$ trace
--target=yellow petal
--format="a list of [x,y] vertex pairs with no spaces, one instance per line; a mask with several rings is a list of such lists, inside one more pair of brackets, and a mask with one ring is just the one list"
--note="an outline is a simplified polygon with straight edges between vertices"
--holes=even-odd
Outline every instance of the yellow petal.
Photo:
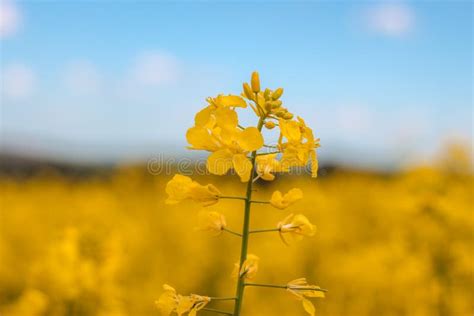
[[263,145],[263,137],[257,128],[253,127],[250,127],[243,130],[243,131],[239,133],[238,142],[239,145],[243,150],[248,151],[254,151],[262,147]]
[[305,310],[309,315],[314,316],[315,314],[315,308],[311,301],[310,301],[307,299],[303,299],[302,302],[303,306]]
[[219,108],[216,112],[216,122],[217,126],[218,126],[225,130],[231,130],[231,131],[236,129],[238,124],[238,118],[237,113],[233,110],[229,108]]
[[207,107],[202,110],[198,112],[195,116],[195,125],[201,127],[205,127],[211,121],[211,117],[212,111],[213,111],[211,107]]
[[287,138],[289,142],[295,142],[300,141],[301,137],[301,133],[300,126],[297,121],[288,121],[280,119],[279,123],[281,132],[283,136]]
[[168,182],[165,190],[168,195],[168,199],[164,202],[167,204],[176,204],[188,197],[190,187],[192,184],[192,179],[188,177],[179,174],[175,174],[173,179]]
[[225,95],[220,95],[216,98],[216,102],[219,106],[226,107],[239,107],[246,108],[247,104],[243,98],[239,96],[234,95],[230,95],[224,96]]
[[206,166],[207,166],[208,171],[214,174],[218,175],[222,175],[226,174],[233,164],[232,161],[232,154],[228,149],[223,149],[217,151],[213,153],[208,157]]
[[252,169],[252,165],[248,158],[245,155],[241,154],[236,154],[238,155],[234,155],[232,160],[234,169],[240,177],[242,182],[248,182],[250,178]]
[[292,188],[294,189],[289,190],[287,194],[285,194],[285,199],[286,199],[291,202],[294,202],[303,198],[303,193],[301,189],[297,188]]
[[212,151],[216,150],[218,148],[214,140],[206,128],[196,126],[189,129],[186,134],[186,138],[188,143],[192,145],[191,149],[200,149]]

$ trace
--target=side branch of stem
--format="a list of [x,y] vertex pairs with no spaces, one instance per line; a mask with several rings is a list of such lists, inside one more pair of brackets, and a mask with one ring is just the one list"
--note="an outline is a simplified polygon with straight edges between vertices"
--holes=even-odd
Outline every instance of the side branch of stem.
[[245,202],[246,198],[246,197],[230,196],[225,196],[219,195],[221,196],[217,196],[221,199],[229,199],[244,200]]
[[293,286],[289,287],[288,285],[277,285],[269,284],[249,283],[245,283],[244,286],[264,287],[271,288],[289,289],[294,290],[307,290],[323,292],[327,292],[327,290],[326,289],[322,289],[318,287],[313,286],[309,286],[301,287]]
[[261,204],[270,204],[270,202],[268,201],[255,200],[251,200],[250,203]]
[[209,308],[203,308],[200,310],[216,313],[226,315],[233,315],[233,313],[228,312],[215,309]]
[[231,300],[236,300],[236,297],[208,297],[213,301],[218,301],[218,300],[222,301]]
[[249,231],[250,234],[254,233],[258,233],[271,232],[280,231],[280,228],[270,228],[272,229],[267,229],[253,230]]
[[239,237],[243,237],[241,236],[243,235],[237,232],[235,232],[229,229],[225,228],[222,229],[222,230],[229,233]]

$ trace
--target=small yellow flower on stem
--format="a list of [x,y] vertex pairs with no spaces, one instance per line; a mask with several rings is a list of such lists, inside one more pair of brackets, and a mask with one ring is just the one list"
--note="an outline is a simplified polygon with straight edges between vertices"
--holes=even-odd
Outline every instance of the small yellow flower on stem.
[[312,302],[305,297],[316,298],[324,298],[325,296],[323,291],[319,286],[313,285],[308,284],[305,278],[300,278],[295,280],[291,281],[287,284],[287,290],[298,298],[298,299],[302,301],[303,307],[308,314],[314,316],[315,314],[315,308]]
[[244,277],[247,279],[253,279],[255,276],[258,270],[259,262],[259,257],[253,254],[248,254],[246,259],[243,264],[242,267],[239,267],[239,263],[235,263],[234,269],[232,273],[232,276],[238,278]]
[[222,107],[209,114],[209,118],[200,118],[195,122],[200,124],[189,129],[186,135],[188,142],[192,145],[191,149],[204,149],[213,153],[208,157],[206,166],[209,172],[218,175],[225,175],[230,169],[234,169],[240,177],[242,182],[249,181],[252,168],[253,167],[247,155],[263,146],[263,138],[259,130],[254,127],[250,127],[243,129],[239,128],[237,114],[234,110],[227,107]]
[[[311,171],[312,177],[317,177],[318,165],[316,149],[320,146],[319,139],[315,139],[313,133],[312,129],[307,126],[304,120],[299,116],[297,121],[289,121],[280,119],[279,123],[280,129],[279,148],[283,151],[282,162],[289,166],[305,166],[309,160],[311,163]],[[288,142],[283,142],[284,137]]]
[[279,209],[284,209],[286,208],[297,201],[303,198],[303,193],[300,189],[296,188],[293,188],[283,195],[279,190],[275,191],[272,195],[270,202],[271,205]]
[[178,174],[176,174],[173,179],[168,182],[166,186],[166,193],[169,194],[165,204],[176,204],[184,200],[189,199],[202,204],[203,206],[207,206],[212,205],[218,202],[220,192],[213,184],[202,185],[188,177]]
[[202,210],[198,215],[198,230],[210,232],[214,236],[220,235],[226,227],[226,221],[224,216],[218,212]]
[[282,221],[276,224],[280,231],[280,236],[282,240],[285,244],[288,244],[287,240],[286,240],[284,235],[288,235],[297,240],[301,239],[305,236],[310,237],[315,235],[316,231],[316,226],[310,223],[310,222],[304,215],[300,214],[294,215],[290,214]]
[[276,159],[277,154],[268,154],[264,155],[256,157],[256,165],[258,177],[264,179],[262,180],[270,181],[274,180],[275,176],[271,173],[280,172],[287,172],[290,170],[284,166],[280,161]]
[[164,292],[155,303],[156,306],[161,315],[167,316],[172,314],[171,313],[176,309],[177,305],[177,294],[174,288],[166,284],[163,285]]
[[188,316],[195,316],[197,312],[203,308],[211,301],[210,297],[193,294],[188,296],[184,296],[177,294],[174,288],[166,284],[163,284],[164,292],[155,303],[157,308],[161,315],[165,316],[169,316],[174,312],[179,316],[188,313]]
[[178,316],[188,313],[188,316],[196,316],[197,312],[206,306],[211,300],[208,296],[202,296],[194,294],[189,295],[191,296],[178,296],[178,304],[176,308],[176,312]]

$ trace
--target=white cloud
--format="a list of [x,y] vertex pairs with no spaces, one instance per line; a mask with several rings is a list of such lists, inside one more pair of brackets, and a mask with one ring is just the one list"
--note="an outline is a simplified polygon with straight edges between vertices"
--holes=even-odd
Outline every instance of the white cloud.
[[132,73],[133,79],[137,81],[137,83],[150,86],[160,86],[176,82],[179,76],[179,64],[177,59],[173,56],[165,53],[155,52],[149,52],[138,56],[133,66]]
[[11,36],[15,34],[19,28],[21,24],[22,18],[17,6],[13,2],[6,0],[0,0],[0,38],[6,38]]
[[408,34],[415,28],[415,15],[412,9],[407,5],[400,3],[384,3],[373,7],[368,10],[366,17],[367,26],[373,31],[388,36],[403,36]]
[[12,64],[4,67],[2,71],[1,90],[1,95],[13,99],[20,99],[29,97],[34,92],[36,80],[36,77],[34,73],[28,66],[21,64]]
[[82,60],[80,61],[76,61],[66,66],[63,77],[64,82],[69,91],[75,94],[85,95],[94,94],[98,92],[102,87],[102,77],[100,73],[97,69],[94,64],[86,60]]

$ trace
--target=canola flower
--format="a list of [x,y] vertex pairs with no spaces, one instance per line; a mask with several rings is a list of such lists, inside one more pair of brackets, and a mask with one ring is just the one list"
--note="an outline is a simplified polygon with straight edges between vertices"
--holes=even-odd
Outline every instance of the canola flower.
[[[317,228],[302,214],[295,215],[290,214],[273,229],[250,230],[251,205],[255,203],[269,204],[282,211],[304,197],[300,188],[294,188],[284,194],[279,191],[274,192],[269,201],[252,201],[253,183],[259,179],[270,181],[275,180],[275,174],[287,172],[293,167],[304,167],[310,163],[312,177],[316,177],[318,168],[316,150],[319,146],[319,140],[314,137],[312,129],[308,127],[302,118],[293,119],[294,115],[282,106],[283,89],[279,88],[273,91],[268,88],[262,91],[258,72],[254,72],[251,76],[250,84],[244,82],[242,95],[220,95],[207,99],[207,106],[196,114],[194,125],[185,134],[191,150],[204,150],[210,152],[205,166],[209,172],[216,175],[225,175],[232,169],[247,186],[246,195],[242,197],[224,195],[212,184],[202,185],[185,176],[177,174],[166,186],[168,197],[165,203],[174,204],[189,199],[206,206],[214,205],[220,199],[231,199],[244,201],[244,212],[243,225],[241,233],[229,230],[224,216],[216,211],[203,211],[199,212],[198,230],[207,231],[216,236],[226,231],[241,238],[240,260],[235,264],[233,275],[237,280],[235,297],[229,298],[234,301],[233,313],[220,310],[211,310],[217,313],[240,316],[244,299],[245,287],[252,286],[287,289],[302,300],[304,309],[310,316],[315,314],[314,305],[306,297],[324,297],[324,295],[312,295],[322,289],[307,285],[305,279],[299,279],[287,285],[279,285],[247,282],[257,277],[260,259],[257,255],[248,253],[248,242],[251,234],[278,231],[283,242],[288,244],[285,234],[299,240],[304,236],[314,236]],[[156,304],[161,313],[167,316],[173,313],[180,315],[195,315],[200,310],[206,310],[205,306],[212,300],[208,297],[194,295],[181,297],[170,285],[164,285],[164,292],[158,300]],[[237,110],[251,108],[259,120],[256,126],[244,127],[239,120]],[[261,129],[273,130],[278,126],[278,146],[266,145]],[[262,148],[273,148],[273,152],[262,152]]]
[[166,284],[163,285],[164,292],[155,303],[157,307],[161,314],[169,316],[174,312],[179,316],[183,315],[187,313],[190,316],[195,316],[199,310],[203,309],[211,300],[211,298],[206,296],[202,296],[194,294],[188,296],[184,296],[177,294],[176,290],[172,287]]
[[176,204],[184,200],[189,199],[200,203],[204,206],[209,206],[217,203],[219,198],[220,192],[214,185],[210,184],[205,186],[191,180],[191,178],[177,174],[176,174],[171,181],[169,181],[166,187],[166,193],[168,194],[168,198],[166,201],[167,204]]
[[297,188],[290,189],[287,193],[283,194],[279,191],[278,190],[273,193],[271,198],[270,200],[270,204],[274,207],[280,209],[285,209],[299,200],[303,199],[303,194],[302,190]]

